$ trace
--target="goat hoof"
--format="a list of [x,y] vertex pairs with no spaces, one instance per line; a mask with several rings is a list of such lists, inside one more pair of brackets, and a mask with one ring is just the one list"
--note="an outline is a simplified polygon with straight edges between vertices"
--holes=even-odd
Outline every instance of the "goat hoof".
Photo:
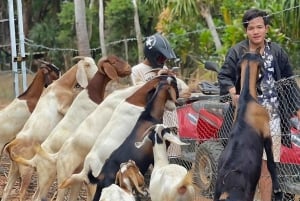
[[283,198],[283,194],[281,190],[280,189],[278,190],[274,190],[274,193],[275,201],[281,201]]

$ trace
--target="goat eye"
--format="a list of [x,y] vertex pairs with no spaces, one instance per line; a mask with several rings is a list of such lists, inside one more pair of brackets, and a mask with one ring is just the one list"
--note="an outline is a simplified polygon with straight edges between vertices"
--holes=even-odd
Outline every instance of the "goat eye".
[[75,86],[75,88],[81,88],[80,84],[77,83]]

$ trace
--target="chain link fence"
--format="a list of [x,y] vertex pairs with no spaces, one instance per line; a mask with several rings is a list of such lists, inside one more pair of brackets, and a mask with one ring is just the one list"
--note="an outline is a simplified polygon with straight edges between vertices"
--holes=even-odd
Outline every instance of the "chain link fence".
[[[197,97],[197,101],[178,107],[177,110],[179,125],[179,133],[182,140],[191,143],[187,146],[181,146],[181,157],[169,159],[174,163],[178,163],[190,169],[194,172],[194,183],[199,187],[201,196],[212,199],[214,191],[217,169],[218,159],[227,142],[233,119],[234,110],[231,104],[229,96],[220,97],[215,95],[202,95]],[[294,196],[300,194],[300,123],[296,115],[297,108],[300,108],[300,92],[299,90],[300,76],[295,76],[290,78],[281,80],[276,82],[276,89],[279,99],[283,103],[279,105],[280,116],[286,118],[281,118],[280,126],[281,128],[281,142],[273,143],[273,147],[280,149],[280,162],[276,163],[278,171],[281,187],[285,194],[285,200],[294,200]]]

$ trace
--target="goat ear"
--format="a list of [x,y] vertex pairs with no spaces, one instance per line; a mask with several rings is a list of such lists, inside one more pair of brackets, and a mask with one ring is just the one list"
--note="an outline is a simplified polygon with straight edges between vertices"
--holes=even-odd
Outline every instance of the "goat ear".
[[88,81],[85,69],[84,61],[82,60],[78,62],[77,65],[76,79],[78,83],[81,87],[86,88],[87,84],[88,86]]
[[130,175],[128,175],[130,180],[131,180],[131,183],[133,183],[134,187],[140,194],[144,195],[148,194],[145,192],[140,188],[138,180],[139,180],[138,177],[141,177],[143,180],[142,182],[144,183],[144,179],[142,175],[139,173],[138,168],[136,172],[132,172],[128,174]]
[[169,89],[169,93],[173,102],[176,103],[177,103],[177,98],[175,97],[177,97],[175,89],[172,87]]
[[121,175],[120,170],[116,173],[115,180],[115,184],[119,185],[120,186],[121,185],[120,182],[121,184],[120,179],[121,179],[120,176],[121,178],[120,173]]
[[152,125],[152,129],[153,127],[157,133],[161,133],[163,129],[167,128],[163,125],[165,124],[156,124],[155,126],[154,124],[154,128]]
[[118,75],[115,69],[110,63],[106,62],[104,62],[103,65],[103,69],[105,73],[109,78],[113,80],[117,80],[118,79]]
[[166,133],[163,137],[164,139],[169,141],[170,142],[180,145],[188,145],[191,143],[185,143],[181,141],[178,137],[172,134],[168,133]]

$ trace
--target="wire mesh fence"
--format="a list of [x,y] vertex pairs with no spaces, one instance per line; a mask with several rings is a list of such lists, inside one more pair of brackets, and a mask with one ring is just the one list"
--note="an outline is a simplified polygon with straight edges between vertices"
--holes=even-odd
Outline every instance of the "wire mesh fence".
[[[227,143],[233,119],[234,109],[231,104],[229,96],[220,97],[215,96],[204,95],[199,97],[200,100],[186,104],[177,108],[178,119],[179,123],[179,132],[181,139],[191,144],[188,146],[181,146],[181,156],[171,160],[175,163],[179,163],[190,169],[194,172],[194,182],[200,190],[200,195],[206,198],[212,198],[214,192],[215,182],[217,174],[217,166],[219,157]],[[296,111],[300,108],[299,76],[295,76],[290,78],[277,81],[275,87],[280,101],[279,108],[281,119],[280,125],[281,131],[281,141],[273,142],[273,149],[280,149],[280,160],[276,163],[278,171],[281,188],[285,194],[285,200],[295,200],[294,196],[300,194],[300,123],[296,115]]]

